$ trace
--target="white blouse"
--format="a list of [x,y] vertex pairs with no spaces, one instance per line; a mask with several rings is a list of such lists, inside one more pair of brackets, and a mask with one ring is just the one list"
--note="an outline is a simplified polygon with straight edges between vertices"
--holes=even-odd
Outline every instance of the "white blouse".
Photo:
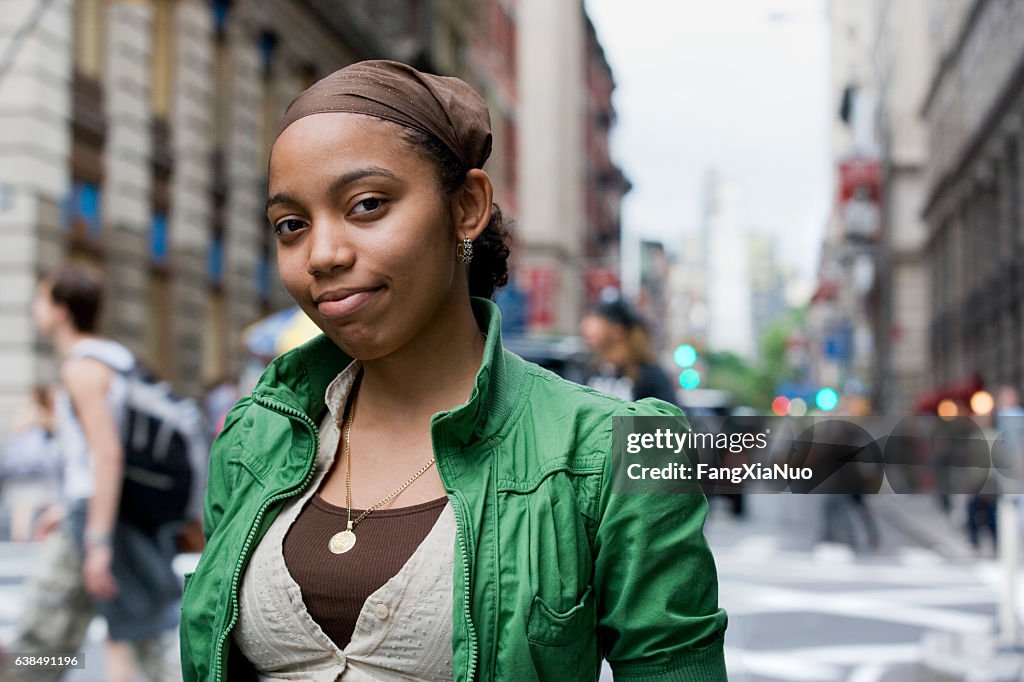
[[360,368],[354,361],[328,387],[326,396],[329,412],[320,427],[320,443],[313,481],[304,494],[289,501],[254,550],[240,588],[238,621],[231,633],[241,652],[253,663],[262,681],[352,682],[414,680],[440,681],[452,679],[452,617],[455,522],[451,504],[447,504],[429,533],[400,571],[366,600],[358,616],[352,637],[345,649],[339,649],[308,613],[299,587],[287,569],[283,553],[283,541],[294,520],[317,489],[332,464],[340,439],[340,423],[349,392]]

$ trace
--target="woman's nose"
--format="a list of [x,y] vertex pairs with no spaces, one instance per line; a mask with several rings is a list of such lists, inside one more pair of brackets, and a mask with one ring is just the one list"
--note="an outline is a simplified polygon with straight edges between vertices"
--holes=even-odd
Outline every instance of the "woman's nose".
[[307,260],[307,269],[310,275],[327,274],[338,268],[348,268],[352,266],[356,254],[347,236],[347,231],[344,225],[328,221],[321,221],[310,225],[310,248]]

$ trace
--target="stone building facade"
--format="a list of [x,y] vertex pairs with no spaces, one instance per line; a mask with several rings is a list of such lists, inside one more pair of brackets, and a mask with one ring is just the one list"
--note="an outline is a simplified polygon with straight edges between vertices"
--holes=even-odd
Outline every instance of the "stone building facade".
[[934,386],[947,387],[979,381],[989,388],[1006,382],[1021,388],[1024,378],[1024,221],[1022,202],[1022,151],[1024,147],[1024,49],[1024,4],[1013,0],[934,0],[931,7],[934,71],[923,109],[930,133],[924,214],[928,228],[927,256],[930,267],[931,309],[930,346]]
[[872,383],[876,386],[877,408],[884,413],[901,413],[911,408],[915,400],[929,386],[930,348],[928,333],[931,288],[924,248],[928,230],[923,215],[928,154],[927,128],[921,113],[931,68],[927,14],[928,0],[903,0],[897,3],[880,3],[874,52],[874,60],[878,98],[878,129],[881,154],[882,208],[882,227],[875,270],[880,289],[876,342],[877,362]]
[[124,343],[183,392],[197,396],[208,381],[238,372],[244,360],[242,330],[262,315],[291,303],[276,277],[272,238],[264,216],[266,165],[277,119],[295,93],[340,66],[363,58],[396,57],[439,71],[458,72],[460,31],[450,25],[468,22],[468,1],[444,1],[444,12],[423,11],[424,2],[391,0],[392,17],[418,18],[402,23],[369,21],[369,4],[315,1],[187,0],[10,0],[0,15],[0,45],[18,39],[15,58],[0,80],[0,248],[7,263],[0,270],[0,314],[9,328],[0,345],[0,415],[10,415],[32,384],[55,379],[53,357],[33,330],[28,304],[38,275],[69,259],[90,262],[105,273],[109,287],[103,330]]

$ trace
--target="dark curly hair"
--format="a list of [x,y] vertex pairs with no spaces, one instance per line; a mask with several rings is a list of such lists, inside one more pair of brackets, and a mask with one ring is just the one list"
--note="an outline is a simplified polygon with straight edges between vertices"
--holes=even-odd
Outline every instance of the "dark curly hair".
[[[489,223],[473,243],[473,259],[468,268],[469,295],[492,299],[496,291],[508,282],[508,261],[510,253],[509,241],[510,237],[509,226],[498,206],[493,204]],[[417,151],[425,155],[434,165],[439,186],[446,197],[451,197],[464,184],[469,168],[446,145],[433,135],[413,129],[405,129],[404,139]]]

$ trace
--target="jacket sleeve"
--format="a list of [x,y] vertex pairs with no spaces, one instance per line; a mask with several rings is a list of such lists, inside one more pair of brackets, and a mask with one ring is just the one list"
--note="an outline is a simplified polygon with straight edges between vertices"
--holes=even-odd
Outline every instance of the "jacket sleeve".
[[[695,483],[691,493],[619,493],[612,489],[612,467],[617,465],[609,447],[600,499],[601,514],[594,542],[595,560],[594,587],[598,597],[598,636],[602,651],[614,671],[615,679],[666,682],[726,682],[723,643],[727,620],[726,612],[718,607],[717,575],[714,561],[702,531],[708,509],[706,498]],[[677,416],[680,411],[660,401],[642,401],[660,409],[642,411],[650,415]]]
[[251,403],[251,398],[247,396],[239,400],[226,417],[224,426],[211,447],[209,470],[204,503],[204,535],[208,541],[220,521],[231,493],[231,488],[228,463],[240,440],[244,422],[244,417]]

